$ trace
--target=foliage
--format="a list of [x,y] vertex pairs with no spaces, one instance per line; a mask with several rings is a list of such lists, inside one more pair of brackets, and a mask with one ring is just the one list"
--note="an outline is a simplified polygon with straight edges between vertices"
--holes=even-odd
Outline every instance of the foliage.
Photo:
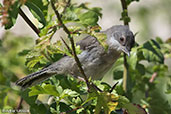
[[2,38],[0,41],[0,80],[0,109],[9,108],[7,109],[11,108],[11,109],[17,105],[19,97],[18,95],[19,93],[13,85],[12,81],[13,82],[16,81],[18,78],[23,76],[27,73],[28,73],[24,64],[25,60],[25,58],[18,55],[18,52],[22,50],[27,48],[31,48],[32,45],[33,47],[33,42],[32,38],[28,37],[16,36],[12,34],[7,32]]
[[[129,66],[128,70],[129,76],[127,80],[128,91],[124,91],[122,86],[123,78],[123,55],[119,58],[112,70],[113,74],[113,79],[116,81],[122,81],[112,91],[112,87],[105,82],[99,81],[92,81],[102,91],[98,91],[92,87],[90,92],[88,92],[86,83],[78,80],[70,76],[65,76],[59,75],[52,77],[41,84],[32,87],[23,91],[18,90],[13,84],[19,77],[24,75],[26,71],[24,65],[24,56],[26,57],[25,66],[31,71],[36,71],[58,60],[65,55],[73,56],[69,49],[73,49],[70,45],[60,42],[62,41],[50,42],[55,32],[63,27],[57,18],[54,21],[55,14],[52,10],[51,3],[47,0],[4,0],[4,4],[2,6],[2,23],[5,27],[5,29],[10,29],[15,24],[17,17],[20,13],[21,9],[19,8],[23,5],[27,6],[30,11],[39,22],[39,25],[36,25],[40,32],[38,35],[40,37],[36,40],[36,44],[33,48],[29,47],[32,43],[29,38],[20,38],[14,37],[11,41],[9,39],[8,33],[0,42],[0,98],[4,100],[0,100],[0,109],[14,109],[17,105],[15,99],[8,97],[8,94],[12,94],[18,97],[20,95],[30,107],[30,111],[32,114],[53,113],[59,114],[60,113],[83,113],[90,114],[94,113],[98,114],[102,113],[109,114],[118,114],[120,109],[126,109],[121,112],[132,114],[145,114],[146,111],[152,114],[158,114],[156,113],[167,114],[171,113],[171,102],[169,102],[171,90],[171,76],[168,72],[168,68],[164,63],[165,60],[171,57],[171,41],[164,42],[158,37],[154,40],[149,40],[141,45],[137,45],[132,49],[131,54],[127,59]],[[69,30],[71,35],[69,38],[79,36],[82,34],[88,34],[96,37],[107,51],[107,47],[104,42],[107,37],[102,34],[98,33],[101,28],[98,24],[98,20],[102,17],[101,8],[97,7],[89,8],[88,3],[76,4],[71,3],[70,0],[58,0],[54,5],[59,12],[62,20]],[[127,14],[128,10],[124,10],[121,15],[121,20],[128,22],[132,21]],[[42,95],[48,95],[46,104],[40,97]],[[132,2],[137,0],[126,0],[127,6]],[[78,54],[82,51],[75,45],[77,54]],[[29,49],[25,49],[28,45]]]

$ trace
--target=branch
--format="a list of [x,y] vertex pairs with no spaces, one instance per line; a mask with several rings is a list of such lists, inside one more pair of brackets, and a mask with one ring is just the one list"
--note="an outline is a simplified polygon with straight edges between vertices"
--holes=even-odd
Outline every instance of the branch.
[[65,41],[62,37],[60,37],[63,42],[68,50],[71,55],[72,53],[72,51]]
[[25,21],[32,29],[35,33],[39,36],[40,31],[30,20],[25,14],[22,10],[23,9],[19,8],[19,13],[21,16]]
[[[121,0],[121,3],[123,11],[127,10],[125,11],[129,10],[127,8],[127,4],[125,0]],[[129,27],[129,23],[128,22],[124,20],[124,25],[128,25]],[[128,16],[128,12],[126,12],[126,16]]]
[[[127,88],[128,74],[128,65],[126,57],[126,55],[124,52],[124,67],[123,80],[123,88],[125,92],[127,92]],[[125,0],[121,0],[121,3],[123,11],[127,10],[125,11],[129,10],[127,8],[127,4]],[[128,25],[129,27],[129,25],[128,21],[122,20],[124,21],[124,25]],[[126,16],[128,16],[128,12],[126,12]]]
[[90,85],[88,79],[82,67],[81,62],[80,62],[78,57],[76,53],[74,42],[74,40],[72,36],[71,37],[71,33],[68,29],[63,22],[59,13],[56,9],[54,3],[54,1],[53,0],[49,1],[51,2],[51,5],[54,11],[59,22],[59,25],[61,25],[63,29],[68,35],[68,37],[70,41],[72,49],[72,53],[76,62],[79,69],[81,73],[84,77],[85,80],[88,87],[89,89]]
[[[65,7],[64,8],[63,13],[62,11],[63,15],[66,11],[67,7],[69,7],[71,2],[71,0],[68,0]],[[62,15],[61,14],[61,16],[62,16]]]
[[123,88],[126,93],[127,91],[128,87],[127,89],[128,76],[128,65],[126,55],[124,52],[124,66],[123,79]]

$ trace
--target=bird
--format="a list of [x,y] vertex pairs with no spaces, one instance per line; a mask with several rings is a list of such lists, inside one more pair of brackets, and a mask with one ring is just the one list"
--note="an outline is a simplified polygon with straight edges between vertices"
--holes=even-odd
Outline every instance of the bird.
[[[76,45],[79,45],[82,51],[81,53],[77,55],[81,63],[83,69],[87,77],[91,77],[92,80],[97,80],[102,79],[106,72],[109,71],[116,61],[120,56],[122,52],[126,53],[129,57],[131,49],[133,46],[135,42],[134,36],[133,32],[129,29],[129,26],[123,25],[116,25],[111,27],[104,31],[101,31],[101,33],[106,34],[106,39],[105,43],[106,43],[108,47],[106,51],[104,47],[104,45],[103,47],[97,38],[92,36],[88,36],[77,42]],[[33,86],[42,82],[52,76],[57,75],[70,75],[76,77],[76,78],[83,77],[78,68],[77,64],[72,56],[64,56],[59,60],[46,67],[23,78],[18,80],[15,84],[20,87],[24,89]]]

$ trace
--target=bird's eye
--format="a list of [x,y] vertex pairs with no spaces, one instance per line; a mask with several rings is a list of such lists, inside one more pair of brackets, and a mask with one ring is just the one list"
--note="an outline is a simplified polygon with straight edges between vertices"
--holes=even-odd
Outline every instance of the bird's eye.
[[121,36],[120,41],[123,42],[124,40],[123,36],[122,38]]

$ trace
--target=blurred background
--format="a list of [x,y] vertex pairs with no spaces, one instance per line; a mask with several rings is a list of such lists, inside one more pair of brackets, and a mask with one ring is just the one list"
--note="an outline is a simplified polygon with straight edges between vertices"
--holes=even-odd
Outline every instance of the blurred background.
[[[20,15],[19,15],[15,25],[10,30],[6,30],[0,25],[0,39],[4,39],[3,46],[4,47],[0,47],[0,85],[10,85],[12,81],[22,77],[29,73],[25,65],[25,57],[21,56],[18,56],[18,53],[24,49],[28,49],[34,46],[34,42],[38,37],[22,18]],[[130,29],[135,33],[137,33],[135,40],[140,44],[141,44],[150,39],[156,39],[154,38],[159,37],[164,41],[168,40],[171,36],[171,0],[141,0],[138,2],[134,2],[129,6],[128,11],[129,15],[131,19],[130,25]],[[72,2],[79,3],[85,2],[89,2],[91,7],[101,7],[103,16],[99,21],[99,24],[102,28],[103,31],[110,27],[114,25],[119,25],[124,23],[120,19],[122,10],[120,0],[86,0],[82,1],[78,0],[72,0]],[[10,101],[6,100],[6,102],[0,100],[0,107],[7,106],[16,107],[20,101],[20,97],[14,92],[6,92],[12,90],[9,88],[7,89],[2,89],[0,92],[0,98],[7,99],[11,99]],[[26,7],[22,7],[22,8],[33,22],[36,26],[39,22],[34,18]],[[169,66],[169,71],[171,71],[171,59],[166,59],[165,64]],[[63,32],[58,31],[54,36],[54,38],[58,38]],[[0,3],[2,3],[2,0],[0,0]],[[3,44],[0,42],[0,46]],[[5,105],[4,103],[9,104]],[[16,101],[17,98],[17,103]],[[28,105],[23,105],[26,106]]]

